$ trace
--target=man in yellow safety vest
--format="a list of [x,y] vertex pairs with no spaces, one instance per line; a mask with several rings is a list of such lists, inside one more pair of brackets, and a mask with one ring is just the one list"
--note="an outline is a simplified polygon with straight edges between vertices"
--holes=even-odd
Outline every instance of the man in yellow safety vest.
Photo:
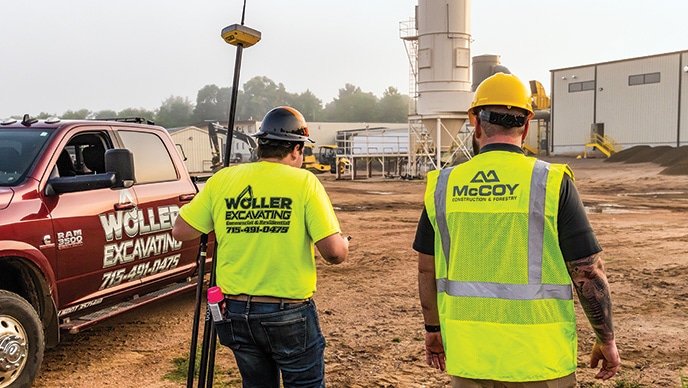
[[425,342],[427,363],[452,375],[452,387],[574,387],[576,383],[577,339],[572,283],[596,336],[591,355],[591,366],[596,367],[601,360],[603,365],[595,377],[607,380],[616,374],[620,360],[614,337],[610,295],[599,246],[573,182],[573,174],[567,165],[548,163],[525,155],[521,148],[533,112],[528,91],[518,78],[510,74],[498,73],[483,81],[477,89],[469,113],[475,132],[476,156],[466,163],[429,173],[422,216],[419,222],[413,247],[419,254],[419,290],[426,331]]

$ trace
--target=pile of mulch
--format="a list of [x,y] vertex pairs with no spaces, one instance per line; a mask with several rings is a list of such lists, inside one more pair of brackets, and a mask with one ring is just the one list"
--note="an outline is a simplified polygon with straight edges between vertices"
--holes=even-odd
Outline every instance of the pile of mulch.
[[604,161],[607,162],[625,162],[629,159],[639,154],[643,154],[647,152],[653,148],[645,145],[641,145],[637,146],[627,149],[626,149],[614,154]]
[[671,166],[681,162],[685,158],[688,153],[688,146],[682,146],[677,148],[675,147],[671,147],[670,151],[669,151],[655,159],[653,162],[665,167]]
[[661,146],[653,147],[645,145],[640,145],[618,152],[604,161],[609,162],[638,163],[646,163],[650,162],[655,163],[666,168],[659,173],[666,175],[688,175],[688,146],[675,147],[667,146]]

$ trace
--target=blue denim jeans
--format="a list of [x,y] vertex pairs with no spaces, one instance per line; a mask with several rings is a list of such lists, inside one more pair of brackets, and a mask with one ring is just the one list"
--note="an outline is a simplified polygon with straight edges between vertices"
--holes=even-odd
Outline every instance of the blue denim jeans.
[[324,372],[324,356],[325,340],[320,328],[315,304],[313,300],[298,304],[260,303],[225,299],[224,321],[215,324],[220,343],[228,347],[233,351],[242,379],[242,387],[259,387],[280,388],[280,376],[284,387],[325,387]]

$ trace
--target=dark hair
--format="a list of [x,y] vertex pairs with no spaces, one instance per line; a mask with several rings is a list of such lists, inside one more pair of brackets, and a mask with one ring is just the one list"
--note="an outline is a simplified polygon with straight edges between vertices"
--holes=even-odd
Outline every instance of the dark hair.
[[298,145],[300,145],[302,150],[305,144],[302,142],[285,141],[270,139],[260,138],[258,142],[257,154],[258,158],[275,158],[282,159],[294,150],[294,148]]

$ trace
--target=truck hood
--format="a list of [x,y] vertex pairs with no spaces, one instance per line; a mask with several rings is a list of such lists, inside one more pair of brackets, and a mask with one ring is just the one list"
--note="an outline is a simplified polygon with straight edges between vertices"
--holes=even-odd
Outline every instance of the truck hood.
[[11,202],[14,195],[14,192],[12,188],[6,187],[0,187],[0,210],[5,209]]

